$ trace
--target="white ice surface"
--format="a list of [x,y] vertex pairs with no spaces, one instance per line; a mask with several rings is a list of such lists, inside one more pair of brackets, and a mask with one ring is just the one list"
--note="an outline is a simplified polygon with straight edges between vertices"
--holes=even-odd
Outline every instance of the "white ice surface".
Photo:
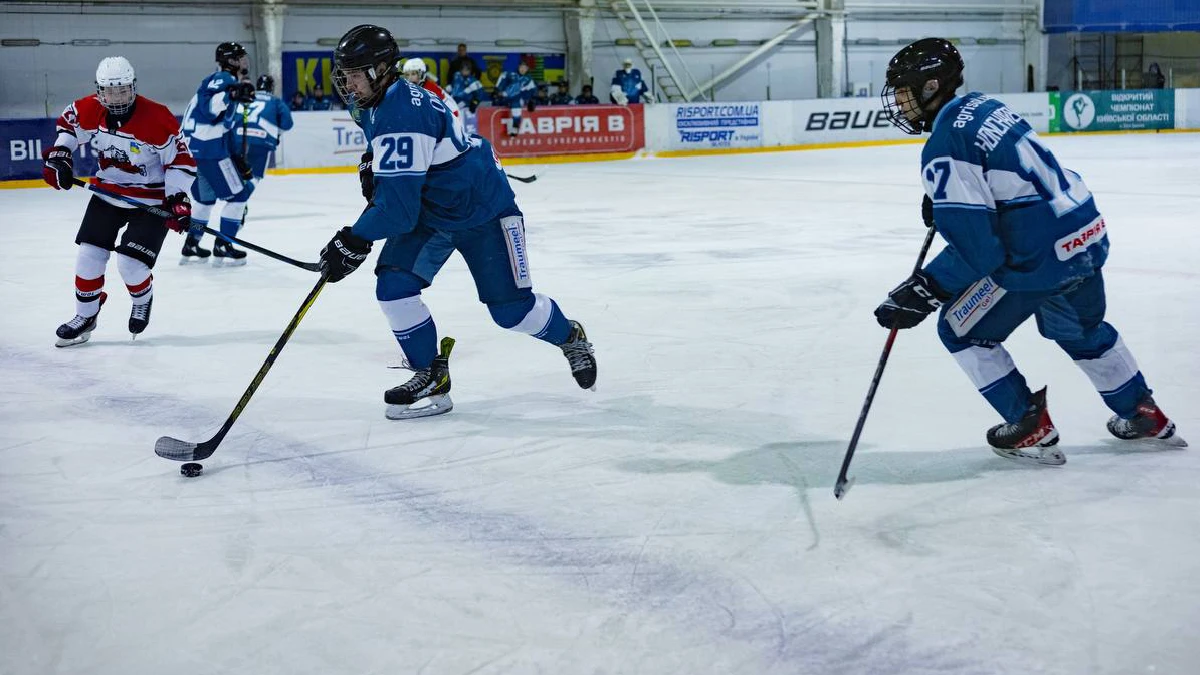
[[[998,419],[939,345],[932,321],[899,336],[851,473],[858,481],[843,503],[833,499],[831,487],[884,340],[870,313],[888,290],[909,273],[925,231],[919,220],[918,146],[509,169],[542,174],[535,185],[514,184],[527,219],[535,286],[587,325],[601,364],[598,393],[577,389],[557,348],[494,327],[458,257],[425,296],[441,332],[459,340],[451,361],[456,408],[450,415],[408,422],[385,421],[381,392],[408,377],[377,303],[369,268],[325,290],[201,478],[188,480],[151,450],[160,434],[200,441],[216,432],[316,277],[254,254],[244,268],[178,267],[179,236],[170,234],[156,276],[153,322],[135,343],[124,330],[129,302],[113,263],[108,270],[109,301],[90,344],[67,350],[53,348],[54,328],[73,314],[74,236],[88,193],[0,190],[0,627],[0,674],[145,674],[788,673],[1200,673],[1200,276],[1197,272],[1200,134],[1048,138],[1063,164],[1083,174],[1107,219],[1113,251],[1107,268],[1109,315],[1193,450],[1154,452],[1121,445],[1103,430],[1109,413],[1080,370],[1029,324],[1014,334],[1009,347],[1032,386],[1045,385],[1069,462],[1062,469],[1021,468],[991,454],[982,433]],[[245,238],[307,261],[361,209],[355,175],[269,176],[252,200]]]

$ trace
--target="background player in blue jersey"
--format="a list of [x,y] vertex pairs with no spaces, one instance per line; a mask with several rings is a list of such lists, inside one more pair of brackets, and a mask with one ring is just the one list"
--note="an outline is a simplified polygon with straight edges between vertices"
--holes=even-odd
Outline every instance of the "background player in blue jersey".
[[[260,75],[256,82],[257,91],[253,103],[239,103],[235,118],[244,117],[248,151],[247,157],[255,182],[263,178],[271,153],[278,147],[282,132],[290,130],[294,124],[292,115],[286,103],[274,95],[274,79],[269,75]],[[240,124],[234,130],[238,137],[238,144],[244,128]]]
[[[247,81],[249,60],[246,50],[239,43],[227,42],[219,45],[214,52],[219,69],[203,80],[184,114],[183,129],[190,151],[197,160],[198,176],[192,187],[193,206],[192,221],[193,227],[183,247],[184,258],[203,262],[210,253],[198,246],[213,207],[218,200],[225,200],[237,216],[221,219],[221,234],[235,237],[241,222],[243,205],[254,189],[252,171],[246,157],[247,151],[236,128],[246,123],[245,115],[238,111],[238,103],[252,104],[255,100],[255,86]],[[228,264],[244,264],[245,252],[234,248],[229,242],[220,239],[214,244],[213,256]]]
[[612,102],[621,105],[652,102],[652,97],[639,69],[634,68],[632,59],[626,57],[622,63],[622,68],[615,72],[610,85],[610,98]]
[[[395,336],[415,374],[409,382],[385,392],[388,418],[401,419],[446,413],[451,409],[447,348],[438,351],[436,326],[420,295],[454,251],[461,253],[475,281],[478,296],[499,326],[527,334],[560,347],[580,388],[595,388],[596,362],[582,325],[567,318],[553,299],[533,292],[521,212],[498,160],[485,138],[468,136],[442,101],[425,90],[400,78],[397,70],[398,48],[390,32],[375,25],[360,25],[343,35],[334,53],[334,84],[368,139],[372,160],[363,170],[369,205],[352,226],[341,228],[320,254],[322,270],[330,282],[339,281],[363,263],[376,239],[386,240],[376,264],[376,295]],[[424,399],[425,407],[411,407]]]
[[528,64],[523,60],[519,62],[517,71],[505,71],[497,81],[494,89],[496,106],[509,106],[511,115],[510,130],[510,135],[518,135],[520,131],[523,109],[527,107],[534,97],[537,91],[537,85],[528,74],[529,68]]
[[1033,394],[1002,343],[1017,327],[1033,315],[1042,336],[1055,340],[1088,376],[1114,415],[1107,424],[1109,431],[1119,439],[1155,439],[1186,446],[1168,417],[1159,409],[1133,357],[1114,327],[1104,321],[1106,298],[1101,270],[1109,248],[1104,221],[1080,175],[1062,167],[1026,122],[999,101],[975,92],[959,97],[954,92],[962,83],[963,60],[954,46],[944,39],[928,38],[909,44],[890,61],[882,99],[891,123],[911,134],[932,132],[922,151],[923,218],[945,238],[949,245],[924,268],[896,287],[874,313],[883,327],[911,328],[941,306],[938,335],[982,394],[1006,421],[989,429],[986,439],[999,455],[1020,461],[1058,466],[1066,459],[1055,446],[1060,438],[1047,412],[1045,388]]

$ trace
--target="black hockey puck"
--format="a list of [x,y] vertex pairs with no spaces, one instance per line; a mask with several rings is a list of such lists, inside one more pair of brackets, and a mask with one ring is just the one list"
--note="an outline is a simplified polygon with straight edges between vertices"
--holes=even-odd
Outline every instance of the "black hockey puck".
[[190,477],[196,477],[202,474],[203,468],[201,464],[197,463],[185,463],[180,467],[180,472],[183,476]]

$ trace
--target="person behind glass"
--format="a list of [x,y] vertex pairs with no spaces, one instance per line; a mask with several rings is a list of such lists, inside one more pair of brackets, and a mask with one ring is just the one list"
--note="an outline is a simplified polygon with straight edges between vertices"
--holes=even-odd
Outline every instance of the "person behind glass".
[[556,92],[550,96],[549,101],[550,105],[569,105],[575,102],[569,93],[569,88],[568,81],[564,79],[560,79],[556,84]]
[[290,111],[305,111],[305,106],[306,98],[304,94],[298,90],[293,93],[289,105]]
[[471,64],[464,62],[458,71],[454,74],[450,89],[450,95],[457,103],[460,110],[465,109],[474,114],[483,96],[483,85],[473,73]]
[[545,83],[536,85],[536,94],[527,105],[527,109],[532,112],[538,107],[550,105],[549,85]]
[[595,105],[600,103],[599,99],[593,94],[593,87],[590,85],[584,85],[581,89],[581,93],[577,98],[576,96],[574,103],[582,105]]
[[469,67],[471,76],[478,79],[481,73],[479,66],[472,57],[467,54],[467,45],[460,42],[457,46],[457,54],[451,61],[449,65],[449,72],[457,74],[462,71],[464,65]]
[[643,81],[641,71],[633,67],[632,59],[626,58],[622,62],[623,68],[616,71],[611,81],[610,98],[612,102],[621,105],[652,102],[647,84]]
[[1166,79],[1158,63],[1155,62],[1150,64],[1148,71],[1145,77],[1145,87],[1153,89],[1161,89],[1165,87]]
[[313,89],[311,94],[305,99],[304,110],[311,111],[326,111],[334,109],[335,105],[333,97],[325,94],[323,87],[318,83]]
[[495,88],[496,98],[496,105],[509,107],[511,115],[510,135],[519,135],[523,109],[534,97],[537,87],[528,73],[529,66],[523,59],[519,64],[516,71],[505,71],[498,80]]

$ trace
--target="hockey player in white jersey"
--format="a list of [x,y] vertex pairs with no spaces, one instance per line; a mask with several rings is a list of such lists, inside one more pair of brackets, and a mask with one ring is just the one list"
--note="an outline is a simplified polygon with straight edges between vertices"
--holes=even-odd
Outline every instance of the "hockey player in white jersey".
[[912,328],[940,306],[939,337],[985,398],[1005,420],[987,431],[987,442],[1003,457],[1035,464],[1062,465],[1066,458],[1055,445],[1060,438],[1048,413],[1045,388],[1032,393],[1002,343],[1017,327],[1033,316],[1042,335],[1057,342],[1090,379],[1113,414],[1107,426],[1112,435],[1125,440],[1152,439],[1179,446],[1186,445],[1155,400],[1132,355],[1113,326],[1104,321],[1106,299],[1102,271],[1109,245],[1105,222],[1081,176],[1062,167],[1027,122],[997,100],[976,92],[955,96],[962,83],[963,59],[946,39],[927,38],[904,47],[889,63],[882,99],[891,123],[910,134],[932,133],[922,151],[923,217],[949,244],[931,263],[896,287],[874,313],[881,327]]
[[152,271],[169,227],[182,233],[188,229],[191,206],[187,194],[195,177],[196,165],[183,140],[177,120],[167,107],[137,94],[134,68],[124,57],[103,58],[96,71],[96,93],[77,100],[67,106],[56,122],[57,140],[44,153],[43,180],[56,189],[71,189],[75,180],[72,153],[81,145],[90,144],[98,158],[98,172],[91,182],[105,190],[169,212],[173,217],[167,221],[109,196],[93,195],[76,236],[78,251],[75,282],[76,316],[57,328],[57,347],[86,343],[96,326],[98,314],[108,295],[103,290],[107,263],[112,252],[116,252],[118,269],[130,295],[132,307],[127,329],[134,337],[144,331],[149,323],[153,297]]

